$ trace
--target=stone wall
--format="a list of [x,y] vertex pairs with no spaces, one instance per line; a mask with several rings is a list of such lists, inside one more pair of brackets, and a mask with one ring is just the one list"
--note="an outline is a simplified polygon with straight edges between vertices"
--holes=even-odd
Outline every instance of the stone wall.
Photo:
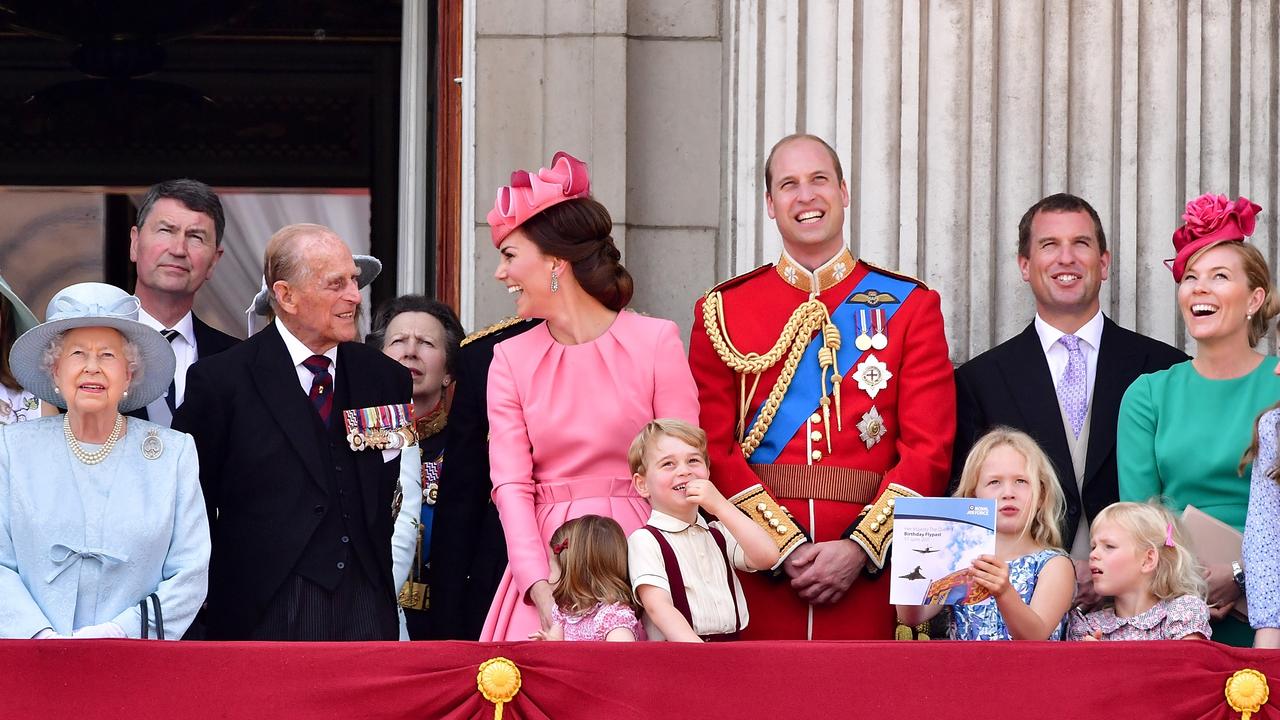
[[1032,0],[1000,3],[994,0],[476,0],[475,46],[474,249],[473,327],[508,315],[512,304],[491,277],[496,259],[483,218],[510,169],[540,167],[562,148],[591,163],[596,195],[613,213],[628,266],[637,277],[636,309],[676,320],[688,334],[691,304],[709,285],[775,258],[781,241],[763,211],[761,162],[773,142],[792,131],[809,131],[830,138],[844,162],[853,200],[847,229],[855,254],[924,279],[943,296],[952,361],[960,362],[1019,331],[1034,311],[1015,259],[1017,221],[1027,207],[1045,194],[1066,190],[1087,198],[1101,213],[1113,254],[1111,278],[1103,287],[1104,310],[1122,324],[1187,348],[1165,259],[1185,200],[1206,191],[1247,195],[1264,207],[1255,239],[1275,266],[1280,208],[1280,12],[1274,0]]

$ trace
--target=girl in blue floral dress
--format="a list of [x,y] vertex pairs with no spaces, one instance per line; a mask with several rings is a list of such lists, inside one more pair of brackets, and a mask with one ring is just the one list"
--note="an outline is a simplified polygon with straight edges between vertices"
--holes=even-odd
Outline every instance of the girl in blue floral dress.
[[[975,444],[965,463],[955,496],[995,499],[997,514],[996,554],[977,557],[970,570],[971,596],[984,597],[980,601],[952,606],[952,637],[963,640],[1056,640],[1062,637],[1066,615],[1075,591],[1074,567],[1061,547],[1059,523],[1066,505],[1050,461],[1029,435],[1004,427],[992,430]],[[942,606],[898,606],[899,621],[912,626],[927,621],[939,612]]]

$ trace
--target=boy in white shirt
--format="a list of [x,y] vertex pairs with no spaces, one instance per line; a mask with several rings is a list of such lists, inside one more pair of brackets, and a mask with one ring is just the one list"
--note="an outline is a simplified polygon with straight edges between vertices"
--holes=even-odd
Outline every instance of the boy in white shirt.
[[[749,572],[772,567],[779,560],[779,548],[762,528],[726,500],[708,479],[707,438],[703,430],[676,419],[656,419],[645,426],[630,446],[628,458],[637,492],[649,501],[653,509],[647,524],[628,538],[629,571],[636,598],[645,610],[645,629],[650,639],[692,642],[734,640],[750,619],[742,590],[733,568]],[[699,513],[700,508],[719,519],[708,524]]]

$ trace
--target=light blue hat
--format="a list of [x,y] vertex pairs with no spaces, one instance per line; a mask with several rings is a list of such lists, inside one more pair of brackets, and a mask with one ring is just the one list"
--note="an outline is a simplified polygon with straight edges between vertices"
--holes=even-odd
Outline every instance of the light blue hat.
[[17,334],[22,334],[34,327],[39,322],[29,308],[17,295],[4,278],[0,276],[0,293],[12,306],[16,324]]
[[114,286],[102,283],[88,282],[71,285],[57,293],[49,303],[46,314],[47,320],[24,333],[15,343],[10,354],[11,371],[23,388],[42,400],[65,409],[67,400],[55,392],[54,379],[41,367],[44,353],[58,335],[70,329],[85,327],[110,327],[119,331],[139,349],[139,367],[129,388],[128,397],[121,400],[119,406],[120,412],[128,412],[144,406],[164,395],[173,379],[176,365],[175,356],[169,342],[157,331],[137,320],[140,304],[137,298]]

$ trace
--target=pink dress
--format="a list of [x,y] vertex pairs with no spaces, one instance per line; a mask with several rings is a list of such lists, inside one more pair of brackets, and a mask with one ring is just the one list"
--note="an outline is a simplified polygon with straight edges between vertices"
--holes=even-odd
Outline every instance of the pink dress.
[[621,524],[625,537],[642,526],[651,512],[647,502],[634,491],[626,455],[631,441],[648,421],[669,416],[698,424],[697,392],[675,323],[623,311],[607,331],[591,342],[568,346],[556,342],[545,323],[496,345],[487,384],[493,499],[499,511],[506,538],[509,562],[479,638],[484,641],[524,640],[540,627],[536,607],[525,599],[531,585],[547,578],[549,537],[565,521],[591,513],[611,517]]
[[564,641],[605,641],[609,633],[615,629],[624,628],[630,630],[637,640],[645,640],[646,636],[642,626],[634,610],[625,605],[614,603],[599,603],[589,611],[579,615],[568,614],[558,607],[553,608],[552,615],[553,623],[560,623],[564,632]]

